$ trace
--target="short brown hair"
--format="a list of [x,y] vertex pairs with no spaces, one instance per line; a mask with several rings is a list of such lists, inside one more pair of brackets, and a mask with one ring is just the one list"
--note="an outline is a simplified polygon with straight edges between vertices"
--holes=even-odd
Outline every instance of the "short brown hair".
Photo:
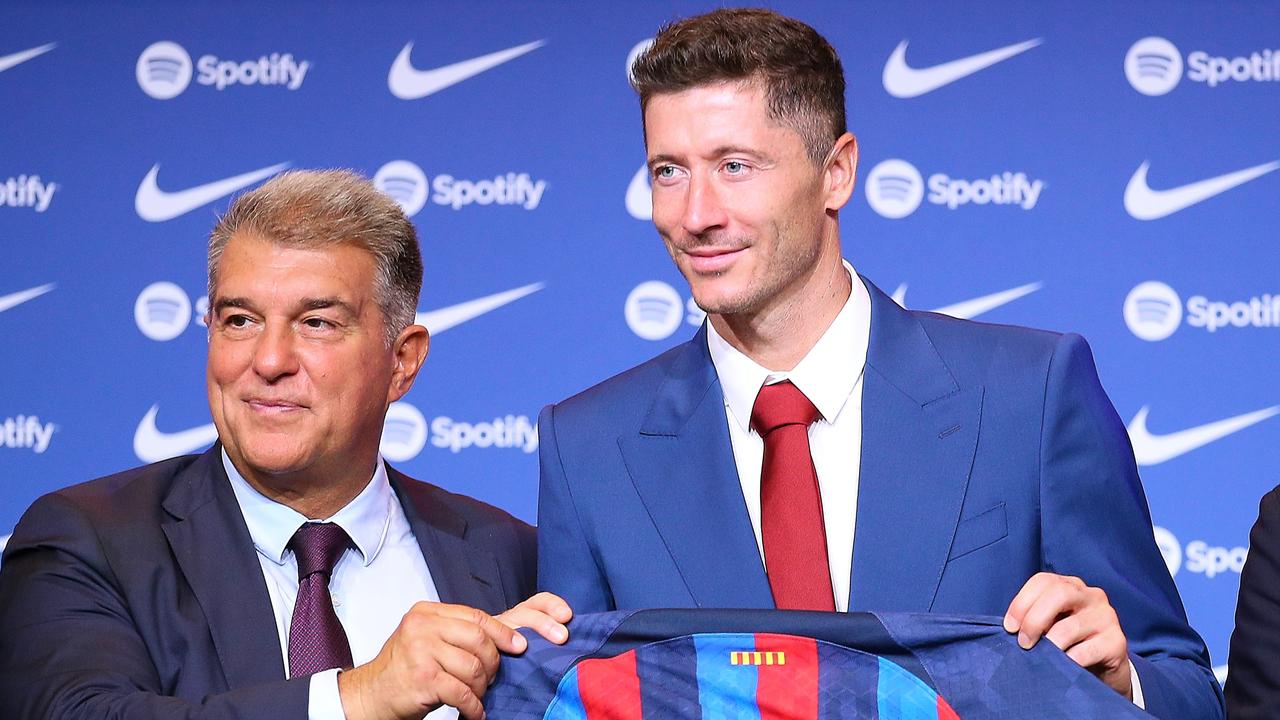
[[738,80],[762,83],[772,118],[793,127],[801,136],[813,163],[822,163],[836,139],[846,131],[844,74],[839,57],[830,44],[809,25],[764,9],[722,9],[662,26],[651,47],[638,57],[632,68],[632,84],[640,97],[642,113],[653,95],[681,91],[711,83]]
[[388,345],[414,320],[423,277],[423,266],[415,228],[397,203],[376,189],[370,181],[349,170],[308,170],[284,172],[256,189],[238,196],[211,232],[208,253],[208,290],[211,304],[216,301],[214,295],[222,253],[233,234],[244,231],[281,246],[311,248],[349,244],[365,249],[375,258],[374,297],[384,317]]

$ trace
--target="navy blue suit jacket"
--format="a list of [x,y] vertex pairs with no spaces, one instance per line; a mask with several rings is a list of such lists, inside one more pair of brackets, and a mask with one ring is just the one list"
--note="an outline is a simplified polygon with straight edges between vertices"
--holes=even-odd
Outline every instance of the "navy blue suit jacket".
[[1229,669],[1225,687],[1225,695],[1231,720],[1266,720],[1280,715],[1280,618],[1275,611],[1280,599],[1280,486],[1265,494],[1260,502],[1258,517],[1250,533],[1248,557],[1242,571],[1228,661]]
[[[1072,575],[1105,590],[1118,613],[1149,709],[1164,718],[1221,718],[1223,702],[1202,641],[1187,623],[1180,599],[1153,539],[1150,517],[1126,431],[1101,386],[1087,344],[1078,336],[968,322],[936,314],[905,311],[868,282],[872,302],[871,334],[862,392],[862,443],[849,609],[1001,615],[1022,585],[1039,570]],[[702,330],[689,342],[544,411],[540,417],[539,586],[564,596],[577,612],[670,607],[774,607],[738,480],[719,383]]]
[[[202,455],[176,458],[55,492],[37,500],[18,523],[0,565],[0,716],[7,718],[82,718],[86,720],[173,718],[223,718],[275,720],[307,717],[309,676],[287,680],[270,600],[252,541],[222,465],[219,445]],[[499,510],[389,470],[391,484],[400,500],[442,600],[499,613],[532,594],[537,550],[532,528]]]

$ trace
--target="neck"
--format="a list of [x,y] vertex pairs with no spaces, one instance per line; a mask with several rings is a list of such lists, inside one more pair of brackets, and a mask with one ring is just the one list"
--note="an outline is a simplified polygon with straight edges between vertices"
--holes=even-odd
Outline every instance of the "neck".
[[838,243],[827,245],[813,271],[793,288],[785,291],[764,308],[750,313],[732,314],[714,314],[709,317],[717,332],[731,345],[763,367],[773,371],[790,371],[804,358],[827,330],[849,298],[852,288],[852,279],[841,262]]

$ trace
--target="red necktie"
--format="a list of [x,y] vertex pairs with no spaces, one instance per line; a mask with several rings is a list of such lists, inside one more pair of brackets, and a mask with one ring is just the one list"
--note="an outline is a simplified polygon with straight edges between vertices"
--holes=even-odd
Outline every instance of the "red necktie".
[[776,605],[780,609],[796,609],[835,611],[820,493],[808,440],[808,428],[820,415],[805,395],[789,381],[761,387],[753,408],[751,426],[765,440],[761,480],[761,531],[768,577]]
[[347,533],[339,526],[331,523],[306,523],[297,530],[289,544],[296,556],[299,576],[299,587],[290,627],[288,649],[290,677],[295,678],[333,668],[351,668],[353,664],[348,639],[334,609],[328,585],[334,566],[350,543]]

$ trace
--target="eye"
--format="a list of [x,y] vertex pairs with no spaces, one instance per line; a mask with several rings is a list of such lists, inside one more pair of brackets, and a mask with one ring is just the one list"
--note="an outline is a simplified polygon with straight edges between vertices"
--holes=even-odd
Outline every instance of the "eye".
[[676,173],[675,167],[670,165],[663,165],[655,168],[653,172],[656,179],[670,179],[675,177]]
[[724,163],[723,168],[725,172],[731,175],[740,175],[748,171],[748,166],[743,162],[735,160],[730,160]]
[[251,321],[249,317],[245,315],[237,314],[225,318],[222,323],[228,327],[239,329],[247,327]]
[[333,324],[329,321],[323,318],[317,317],[310,317],[303,320],[303,324],[309,329],[320,330],[328,329],[333,327]]

